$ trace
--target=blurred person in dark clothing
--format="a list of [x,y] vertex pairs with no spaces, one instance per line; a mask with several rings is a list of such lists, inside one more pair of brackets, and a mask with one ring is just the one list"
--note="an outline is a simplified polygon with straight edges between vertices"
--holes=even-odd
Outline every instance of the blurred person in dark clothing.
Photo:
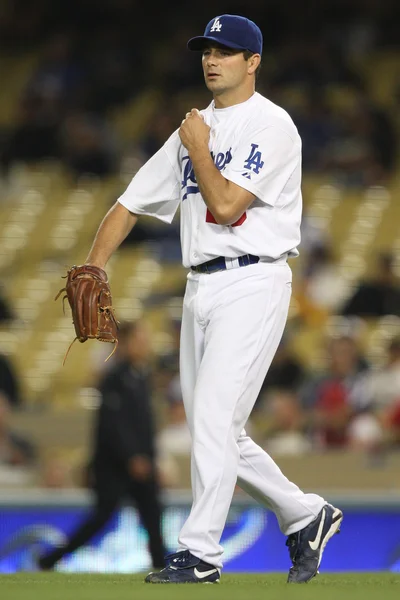
[[75,176],[90,174],[105,177],[116,172],[117,164],[117,157],[116,141],[112,132],[102,117],[80,111],[71,111],[65,118],[60,134],[61,157],[65,164]]
[[322,159],[329,145],[338,133],[338,129],[332,109],[330,106],[327,98],[328,94],[324,87],[310,85],[305,87],[303,102],[292,110],[293,119],[297,127],[302,140],[302,163],[304,172],[313,172],[317,173],[322,170],[323,163]]
[[53,106],[60,117],[64,114],[65,110],[69,108],[79,106],[84,99],[86,92],[86,84],[88,76],[87,69],[81,55],[77,51],[77,31],[70,30],[56,32],[49,36],[44,44],[39,62],[33,71],[25,87],[25,93],[36,96],[45,104],[49,103]]
[[11,305],[2,289],[2,285],[0,281],[0,325],[9,322],[13,320],[16,316],[11,306]]
[[361,94],[355,94],[352,102],[338,111],[339,130],[326,150],[324,161],[324,171],[331,174],[345,186],[362,188],[366,186],[386,184],[392,173],[397,153],[397,144],[395,126],[387,112],[377,107],[365,96]]
[[171,338],[171,346],[168,351],[161,354],[158,358],[156,369],[157,383],[158,387],[166,391],[170,383],[179,372],[179,353],[180,343],[181,319],[177,318],[172,318],[170,322]]
[[378,255],[375,275],[369,280],[361,281],[357,288],[344,305],[341,311],[342,316],[379,317],[387,315],[393,315],[400,316],[400,280],[396,275],[394,269],[394,257],[389,253],[384,252]]
[[17,112],[14,126],[6,133],[0,153],[1,166],[6,174],[13,165],[20,162],[29,164],[38,162],[44,159],[59,158],[58,125],[58,115],[49,114],[53,111],[44,106],[37,96],[31,94],[22,97],[17,108]]
[[396,166],[396,161],[398,157],[398,137],[395,123],[388,112],[384,108],[375,105],[370,101],[365,100],[366,108],[369,112],[371,120],[371,129],[370,133],[371,141],[375,150],[375,154],[377,162],[388,176],[393,173]]
[[341,84],[358,89],[363,87],[362,77],[347,62],[345,56],[340,54],[337,49],[331,48],[322,34],[313,36],[290,34],[283,42],[277,57],[275,70],[269,77],[271,86],[305,85],[322,86],[336,84]]
[[168,104],[169,100],[167,94],[157,107],[151,120],[146,129],[146,131],[139,142],[139,149],[142,153],[144,158],[143,163],[147,160],[161,148],[166,140],[172,133],[178,120],[174,105],[170,106]]
[[261,389],[258,401],[255,406],[257,408],[262,403],[262,399],[268,392],[273,391],[291,392],[295,393],[300,387],[306,376],[306,372],[304,367],[300,360],[295,356],[291,349],[287,336],[284,336],[281,341]]
[[86,106],[91,111],[105,115],[109,111],[119,107],[132,100],[142,88],[145,77],[145,70],[134,68],[144,60],[142,43],[131,44],[132,33],[126,23],[121,23],[105,22],[93,31],[91,42],[86,49],[86,62],[88,74],[88,96]]
[[66,544],[40,557],[38,563],[39,568],[46,570],[52,569],[60,559],[87,543],[94,535],[100,532],[124,499],[131,500],[136,506],[142,522],[148,533],[149,539],[149,548],[154,568],[163,568],[165,551],[161,534],[161,506],[156,464],[153,421],[151,409],[150,364],[151,348],[149,335],[146,325],[142,322],[122,324],[119,331],[119,357],[115,364],[105,375],[99,385],[101,401],[95,424],[93,456],[89,470],[89,479],[95,495],[95,506],[81,525],[72,534]]
[[158,57],[158,63],[155,72],[158,81],[167,95],[175,94],[177,89],[182,91],[201,86],[202,80],[197,69],[194,67],[195,63],[193,58],[189,53],[185,54],[181,52],[181,48],[186,45],[187,31],[187,24],[181,28],[177,27],[172,30],[167,45],[164,50]]
[[36,449],[33,443],[25,435],[18,433],[13,429],[10,418],[11,414],[10,405],[8,400],[4,394],[0,391],[0,467],[33,467],[36,459]]
[[10,407],[17,408],[22,404],[20,392],[19,378],[13,364],[7,355],[0,353],[0,395],[6,399]]
[[85,72],[82,66],[82,61],[74,55],[74,36],[66,33],[56,33],[45,42],[41,58],[37,66],[31,74],[23,90],[17,109],[15,123],[6,133],[6,137],[1,154],[1,162],[6,173],[16,162],[29,163],[35,163],[45,159],[61,159],[61,151],[59,135],[60,126],[65,116],[66,110],[81,104],[85,79]]

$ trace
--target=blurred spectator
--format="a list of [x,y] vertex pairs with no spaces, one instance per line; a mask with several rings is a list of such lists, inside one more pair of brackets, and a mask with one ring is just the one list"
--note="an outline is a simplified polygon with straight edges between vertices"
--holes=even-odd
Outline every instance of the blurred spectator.
[[305,256],[309,255],[314,249],[315,247],[331,245],[331,237],[328,228],[322,223],[320,219],[314,217],[314,216],[307,205],[308,204],[307,199],[303,211],[301,226],[301,244],[302,254]]
[[0,353],[0,396],[7,401],[10,407],[17,408],[22,405],[22,400],[20,390],[19,378],[14,365],[7,355]]
[[386,363],[379,369],[371,373],[366,382],[366,390],[371,399],[370,411],[351,426],[350,433],[352,447],[378,451],[391,446],[400,444],[400,337],[391,340],[388,345]]
[[386,351],[386,361],[384,365],[376,371],[372,372],[368,380],[369,392],[371,396],[371,400],[377,411],[392,407],[400,397],[400,337],[394,337],[388,344]]
[[314,444],[320,448],[342,447],[348,444],[348,432],[350,424],[353,418],[370,407],[370,398],[365,385],[367,370],[365,361],[361,357],[354,339],[348,336],[342,336],[330,340],[328,344],[328,365],[325,373],[321,376],[306,382],[301,391],[302,404],[308,415],[311,435]]
[[143,163],[147,160],[161,148],[168,139],[174,130],[178,128],[182,119],[182,115],[176,115],[174,105],[169,105],[166,97],[160,100],[160,104],[150,120],[145,132],[138,144],[138,148],[143,157]]
[[259,397],[254,408],[257,409],[259,405],[263,403],[263,397],[270,392],[278,391],[295,393],[301,386],[304,382],[306,371],[300,360],[296,357],[291,348],[287,335],[284,334],[262,386]]
[[362,412],[353,418],[349,424],[348,433],[348,441],[347,445],[349,449],[365,451],[370,453],[381,452],[384,437],[383,432],[383,428],[372,407]]
[[324,165],[323,159],[333,139],[338,135],[339,131],[335,117],[326,97],[328,93],[324,88],[313,85],[306,88],[303,92],[303,101],[292,110],[288,107],[302,140],[302,158],[303,172],[307,173],[310,172],[316,173],[321,172]]
[[392,173],[397,155],[395,126],[385,111],[374,106],[367,97],[358,95],[345,107],[339,108],[340,129],[326,149],[323,170],[333,175],[340,184],[351,187],[364,187],[386,183]]
[[39,567],[43,570],[53,569],[55,565],[64,556],[74,551],[85,544],[103,528],[123,501],[128,500],[135,504],[149,537],[149,545],[153,566],[157,568],[163,567],[165,551],[161,537],[161,508],[155,458],[154,431],[151,402],[150,374],[151,344],[148,330],[144,322],[121,324],[119,330],[118,360],[112,368],[108,370],[99,385],[101,400],[94,429],[93,458],[89,467],[88,475],[95,498],[95,505],[86,518],[71,535],[66,544],[39,558]]
[[400,393],[395,402],[385,411],[381,415],[381,421],[384,434],[383,438],[387,446],[388,445],[396,447],[398,449],[400,446]]
[[14,431],[11,420],[12,412],[7,398],[0,391],[0,481],[2,485],[25,484],[30,483],[33,475],[33,470],[36,465],[36,448],[28,438],[21,434]]
[[167,406],[164,414],[163,423],[157,435],[158,465],[162,480],[163,486],[169,488],[180,488],[186,486],[191,450],[191,436],[186,417],[181,391],[179,374],[176,374],[170,381],[167,387],[166,396],[166,400]]
[[355,315],[362,317],[381,317],[387,315],[393,315],[400,316],[400,281],[394,270],[394,257],[389,253],[382,253],[378,255],[374,275],[368,280],[361,281],[353,293],[347,300],[341,310],[341,314],[345,316]]
[[379,107],[373,104],[372,101],[366,98],[365,101],[366,106],[365,109],[369,112],[371,120],[371,129],[370,134],[375,153],[376,160],[383,172],[383,176],[386,178],[392,174],[396,166],[398,155],[398,137],[395,123],[388,112],[383,107]]
[[188,52],[182,52],[182,48],[186,47],[187,40],[191,37],[188,33],[188,26],[185,22],[182,28],[179,27],[171,29],[168,41],[168,45],[156,57],[157,61],[154,67],[156,76],[159,83],[167,95],[175,94],[177,89],[183,91],[188,88],[194,88],[203,84],[203,77],[200,70],[194,67],[199,64],[200,57]]
[[76,31],[60,32],[54,34],[47,39],[38,65],[34,70],[25,88],[25,94],[29,97],[36,97],[43,106],[52,106],[59,116],[63,115],[65,110],[81,106],[87,75],[82,58],[76,51]]
[[274,71],[269,77],[272,87],[277,87],[297,85],[306,86],[310,85],[318,87],[335,84],[342,84],[359,88],[363,87],[362,77],[346,63],[345,56],[340,54],[336,47],[334,51],[321,34],[318,38],[318,33],[314,32],[314,36],[308,36],[291,33],[282,43],[278,53]]
[[171,345],[168,351],[161,354],[157,359],[155,371],[157,386],[157,388],[168,394],[168,389],[170,384],[179,373],[180,345],[181,319],[170,319]]
[[175,375],[169,384],[167,391],[167,405],[166,420],[165,424],[157,435],[157,446],[162,457],[167,457],[171,455],[190,455],[191,449],[191,435],[187,424],[184,406],[181,391],[179,375]]
[[[174,398],[182,399],[180,388],[179,375],[179,351],[181,340],[181,318],[172,318],[169,323],[169,327],[171,338],[171,344],[168,350],[157,356],[154,372],[154,377],[156,388],[161,397],[162,402],[168,406],[170,402],[174,402]],[[160,301],[165,303],[165,298]]]
[[378,457],[382,455],[383,451],[400,444],[400,338],[394,338],[388,343],[386,362],[382,367],[370,374],[365,383],[366,393],[370,398],[368,410],[358,416],[351,424],[349,430],[349,444],[351,448],[370,451],[372,457]]
[[16,122],[10,130],[5,133],[5,138],[3,142],[0,157],[2,167],[5,173],[16,163],[21,162],[28,163],[35,163],[47,158],[60,158],[60,152],[58,136],[59,115],[50,115],[46,112],[42,112],[42,106],[38,98],[32,95],[22,97],[17,108]]
[[60,454],[55,454],[53,450],[50,455],[44,458],[41,462],[40,478],[38,483],[41,488],[52,489],[62,489],[75,487],[76,483],[73,479],[72,472],[72,467],[69,461]]
[[66,117],[61,130],[61,156],[66,166],[76,176],[90,174],[102,177],[115,173],[117,169],[117,152],[116,141],[110,129],[100,117],[81,112],[72,112]]
[[11,305],[2,289],[2,286],[0,282],[0,325],[7,322],[12,321],[15,317],[14,311],[12,310]]
[[21,46],[24,50],[32,48],[31,43],[40,43],[44,32],[46,33],[46,27],[43,27],[47,20],[50,3],[46,0],[38,0],[34,6],[30,3],[23,0],[10,0],[1,2],[0,21],[0,44],[2,49],[6,51],[21,52]]
[[165,409],[161,427],[157,434],[157,445],[159,456],[159,468],[164,486],[171,488],[180,487],[185,480],[187,468],[185,463],[185,471],[182,470],[182,465],[191,454],[191,434],[186,420],[179,375],[179,354],[181,322],[181,318],[171,318],[170,327],[172,344],[169,351],[159,356],[156,367],[157,381],[161,402]]
[[130,37],[125,32],[126,24],[103,23],[93,34],[87,51],[86,62],[88,74],[88,90],[86,107],[91,111],[102,114],[119,107],[134,97],[144,84],[144,69],[136,68],[141,62],[143,50],[139,43],[132,44]]
[[1,161],[5,172],[16,162],[34,163],[44,159],[62,159],[59,135],[60,127],[63,122],[68,111],[81,106],[84,102],[86,75],[81,56],[77,56],[75,50],[75,32],[53,33],[44,43],[44,48],[38,64],[30,76],[22,92],[14,124],[7,133],[1,154]]
[[271,393],[268,399],[267,407],[268,419],[268,432],[265,440],[262,444],[265,450],[272,455],[295,455],[303,454],[312,450],[312,445],[305,432],[305,417],[299,399],[296,394],[288,390],[281,389]]
[[302,281],[297,283],[296,294],[298,300],[300,294],[307,299],[308,303],[316,308],[325,310],[328,314],[335,313],[342,305],[348,293],[348,286],[340,271],[339,266],[330,243],[327,243],[314,245],[308,254],[303,272]]

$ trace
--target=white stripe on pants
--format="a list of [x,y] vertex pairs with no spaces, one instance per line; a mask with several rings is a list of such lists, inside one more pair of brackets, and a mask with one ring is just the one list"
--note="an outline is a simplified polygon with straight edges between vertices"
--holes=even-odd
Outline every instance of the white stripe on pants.
[[182,391],[188,423],[192,436],[191,473],[193,500],[191,512],[179,535],[179,549],[188,549],[196,556],[215,566],[222,567],[222,548],[219,544],[236,483],[276,514],[282,531],[286,535],[298,531],[314,519],[324,505],[324,499],[314,494],[305,494],[285,477],[271,458],[245,434],[244,427],[253,407],[284,330],[291,294],[291,270],[287,264],[257,264],[209,275],[189,273],[182,315],[180,372]]

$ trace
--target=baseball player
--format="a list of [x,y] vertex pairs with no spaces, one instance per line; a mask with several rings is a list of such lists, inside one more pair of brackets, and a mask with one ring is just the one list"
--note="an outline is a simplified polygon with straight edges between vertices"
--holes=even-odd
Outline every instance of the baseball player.
[[86,262],[102,269],[141,215],[153,216],[169,224],[180,206],[183,265],[188,271],[181,327],[180,376],[186,415],[192,438],[191,474],[193,501],[190,514],[180,532],[176,553],[168,556],[168,567],[145,577],[149,583],[214,583],[220,580],[223,550],[220,541],[236,483],[276,515],[282,532],[286,536],[292,563],[288,582],[305,582],[316,576],[326,542],[340,529],[343,513],[316,494],[306,494],[286,478],[271,458],[248,437],[244,428],[281,338],[286,322],[291,293],[291,271],[286,259],[297,256],[302,205],[301,192],[301,141],[294,123],[285,111],[255,91],[255,83],[262,52],[262,33],[255,23],[241,16],[225,14],[214,18],[207,24],[204,35],[189,40],[188,49],[201,52],[205,83],[214,98],[205,110],[192,109],[161,149],[142,166],[125,191],[103,219]]

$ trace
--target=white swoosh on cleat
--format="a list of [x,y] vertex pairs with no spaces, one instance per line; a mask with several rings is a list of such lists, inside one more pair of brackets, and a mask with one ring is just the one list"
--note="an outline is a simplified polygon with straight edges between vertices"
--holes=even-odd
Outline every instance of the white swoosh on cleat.
[[216,569],[212,569],[208,571],[200,572],[195,568],[194,567],[194,572],[195,576],[199,579],[203,579],[213,574],[218,572],[218,570]]
[[323,514],[317,533],[315,540],[313,542],[309,541],[309,544],[312,550],[316,551],[320,545],[323,529],[326,513],[324,508],[323,510]]

